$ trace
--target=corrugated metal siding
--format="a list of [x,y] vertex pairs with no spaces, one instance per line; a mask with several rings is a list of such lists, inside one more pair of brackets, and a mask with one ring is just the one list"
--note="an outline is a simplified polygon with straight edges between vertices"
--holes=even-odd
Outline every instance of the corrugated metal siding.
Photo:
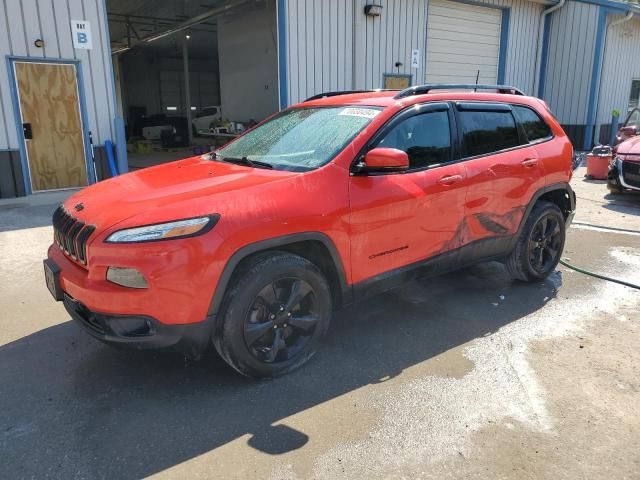
[[551,15],[550,26],[549,51],[547,63],[544,97],[560,123],[566,125],[584,125],[586,121],[590,84],[594,53],[599,7],[595,5],[569,1],[562,9]]
[[[288,100],[290,104],[324,91],[382,87],[384,73],[412,74],[413,84],[424,83],[426,76],[426,36],[428,5],[427,0],[379,0],[374,2],[383,6],[382,14],[379,18],[366,17],[363,12],[368,0],[287,0],[286,12]],[[543,6],[526,0],[487,0],[482,3],[511,8],[505,78],[506,82],[515,85],[531,94],[533,89],[538,27]],[[412,49],[420,49],[420,69],[412,69],[410,65]],[[395,68],[396,61],[404,64],[399,68]]]
[[[640,79],[640,20],[634,20],[609,28],[606,43],[606,50],[604,59],[597,121],[598,125],[610,123],[612,110],[617,109],[621,114],[621,122],[626,117],[632,79]],[[620,19],[623,15],[610,15],[609,22]]]
[[[88,112],[89,128],[93,133],[94,143],[102,143],[107,139],[115,140],[115,134],[113,130],[114,104],[114,95],[109,36],[106,26],[104,0],[0,0],[0,57],[7,55],[55,59],[76,59],[81,61],[86,98],[85,103]],[[0,63],[0,149],[15,149],[19,147],[13,110],[7,65],[3,57]],[[90,21],[93,45],[93,50],[73,50],[70,19]],[[44,48],[34,47],[34,41],[39,38],[45,41]]]
[[528,94],[533,94],[538,33],[540,22],[540,16],[544,7],[539,4],[526,0],[480,0],[473,3],[485,4],[497,7],[510,9],[510,13],[505,75],[505,83],[519,88]]
[[286,8],[287,16],[287,40],[288,96],[290,105],[317,93],[325,91],[351,89],[353,68],[353,0],[325,0],[321,2],[313,0],[288,0]]
[[535,78],[535,68],[540,18],[544,6],[527,0],[489,0],[482,2],[497,6],[510,8],[509,33],[506,60],[505,83],[520,88],[527,94],[533,94]]
[[[382,15],[376,18],[363,15],[364,7],[371,1],[365,0],[355,0],[355,13],[356,22],[355,37],[356,57],[355,88],[383,88],[383,73],[398,73],[412,75],[412,84],[422,83],[425,75],[426,16],[427,2],[423,0],[383,0],[374,2],[383,6]],[[420,50],[420,64],[418,69],[411,69],[411,53],[414,48]],[[394,67],[397,62],[403,63],[399,68]]]

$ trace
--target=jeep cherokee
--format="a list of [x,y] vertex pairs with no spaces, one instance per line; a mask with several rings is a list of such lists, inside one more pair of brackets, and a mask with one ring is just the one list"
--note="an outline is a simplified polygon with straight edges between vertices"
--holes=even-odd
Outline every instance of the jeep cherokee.
[[173,348],[196,357],[212,343],[225,361],[242,374],[253,377],[273,377],[293,370],[311,358],[328,328],[332,311],[366,296],[376,294],[414,278],[446,272],[486,260],[501,260],[516,280],[539,281],[554,271],[564,246],[566,228],[574,215],[575,197],[568,183],[572,174],[572,145],[542,100],[524,95],[514,87],[481,85],[423,85],[400,91],[336,92],[319,95],[275,115],[216,152],[138,171],[97,183],[71,196],[53,215],[54,241],[44,262],[46,283],[56,300],[62,301],[71,316],[91,335],[107,343],[138,348]]

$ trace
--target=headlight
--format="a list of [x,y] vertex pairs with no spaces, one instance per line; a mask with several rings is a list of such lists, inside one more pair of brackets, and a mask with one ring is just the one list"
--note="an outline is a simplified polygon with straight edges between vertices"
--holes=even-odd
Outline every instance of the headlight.
[[219,215],[200,217],[158,224],[144,226],[120,230],[110,235],[105,242],[114,243],[135,243],[188,237],[203,234],[210,230],[216,224],[219,219]]

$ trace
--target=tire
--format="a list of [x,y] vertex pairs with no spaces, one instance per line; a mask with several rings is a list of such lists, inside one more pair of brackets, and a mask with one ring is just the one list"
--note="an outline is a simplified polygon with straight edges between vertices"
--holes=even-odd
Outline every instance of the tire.
[[607,188],[611,194],[620,194],[624,193],[624,189],[618,184],[613,182],[614,181],[609,180],[607,183]]
[[564,247],[566,235],[564,217],[558,206],[550,202],[540,201],[535,204],[527,219],[523,229],[512,252],[507,258],[505,263],[507,271],[515,279],[527,282],[541,281],[554,271],[561,257]]
[[332,299],[329,286],[325,277],[318,267],[302,257],[284,252],[275,251],[256,256],[241,268],[232,281],[223,301],[218,325],[214,334],[213,344],[220,355],[231,367],[243,375],[254,378],[273,378],[290,372],[307,362],[316,352],[329,327],[332,309]]
[[192,125],[192,134],[193,138],[198,138],[200,136],[198,132],[196,127]]

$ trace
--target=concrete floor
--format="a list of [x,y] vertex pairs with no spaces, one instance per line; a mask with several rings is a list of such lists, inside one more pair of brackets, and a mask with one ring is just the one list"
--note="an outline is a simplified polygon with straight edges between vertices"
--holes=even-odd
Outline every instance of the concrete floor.
[[[93,340],[71,322],[60,304],[54,303],[44,285],[41,262],[51,238],[50,215],[54,206],[38,198],[0,206],[0,478],[254,478],[297,479],[414,478],[607,479],[640,478],[640,292],[561,268],[545,282],[528,285],[511,282],[500,264],[485,264],[437,279],[413,283],[337,313],[324,348],[303,369],[276,381],[254,382],[238,377],[213,353],[195,364],[178,356],[116,351]],[[640,284],[640,199],[637,195],[609,197],[603,184],[583,181],[580,169],[573,180],[580,200],[575,228],[570,229],[565,254],[576,264]],[[620,228],[616,234],[597,226]]]

